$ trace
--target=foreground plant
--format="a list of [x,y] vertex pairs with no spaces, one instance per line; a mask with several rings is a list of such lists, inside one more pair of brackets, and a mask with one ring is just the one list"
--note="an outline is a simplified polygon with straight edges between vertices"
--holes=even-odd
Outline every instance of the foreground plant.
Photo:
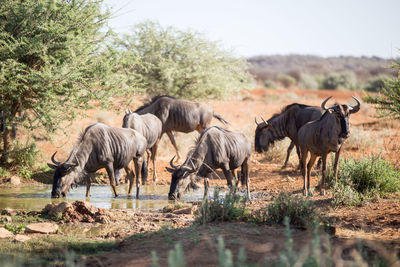
[[[353,158],[343,159],[340,160],[340,169],[338,173],[338,182],[334,190],[333,202],[337,205],[348,205],[353,206],[360,205],[365,202],[375,200],[380,197],[384,197],[391,193],[396,192],[400,190],[400,172],[390,163],[379,154],[365,157],[358,160]],[[331,187],[335,186],[334,177],[331,167],[328,171],[327,180]]]
[[319,221],[319,213],[313,202],[302,196],[297,195],[293,197],[289,192],[281,192],[273,201],[272,203],[256,212],[256,213],[253,217],[254,221],[258,223],[264,223],[272,225],[275,224],[284,224],[285,218],[288,218],[290,225],[302,228],[310,228],[314,223]]
[[233,186],[228,193],[224,197],[220,196],[220,192],[219,188],[215,188],[214,193],[213,199],[209,201],[208,196],[202,201],[197,213],[196,222],[203,224],[216,221],[218,222],[227,221],[242,221],[247,219],[248,214],[246,208],[247,199],[239,195],[236,191],[236,186]]

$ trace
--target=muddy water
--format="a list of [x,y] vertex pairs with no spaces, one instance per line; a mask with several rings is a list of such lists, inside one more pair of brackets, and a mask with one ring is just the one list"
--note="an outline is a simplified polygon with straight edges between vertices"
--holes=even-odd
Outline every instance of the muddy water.
[[[91,186],[91,196],[88,200],[85,195],[86,191],[86,186],[78,186],[78,188],[71,189],[66,198],[56,199],[51,199],[51,186],[36,186],[13,188],[0,188],[0,210],[6,208],[33,210],[39,210],[49,203],[56,202],[82,200],[86,200],[96,207],[109,209],[122,208],[150,210],[156,210],[161,209],[169,203],[167,195],[170,186],[150,185],[142,186],[139,200],[127,197],[127,185],[120,185],[118,188],[119,197],[114,198],[110,186],[106,185]],[[203,190],[201,189],[194,192],[189,192],[184,195],[183,200],[188,202],[202,199]]]

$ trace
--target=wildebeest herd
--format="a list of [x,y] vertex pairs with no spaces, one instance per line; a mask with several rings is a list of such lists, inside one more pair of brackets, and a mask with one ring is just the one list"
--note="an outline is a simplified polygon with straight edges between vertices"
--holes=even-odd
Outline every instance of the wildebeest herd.
[[[245,135],[216,126],[209,127],[213,116],[224,124],[230,124],[220,116],[214,113],[211,107],[205,104],[179,99],[169,96],[156,96],[148,103],[140,107],[133,112],[128,109],[123,119],[122,127],[113,127],[100,123],[94,123],[85,129],[74,146],[67,160],[62,163],[55,159],[56,151],[51,158],[53,164],[47,164],[55,170],[51,195],[55,197],[65,196],[71,187],[84,180],[87,186],[86,197],[90,197],[90,178],[88,174],[93,173],[102,168],[106,169],[114,195],[118,196],[116,187],[122,178],[121,170],[124,169],[129,182],[128,196],[132,196],[133,184],[136,176],[136,199],[140,194],[140,184],[145,184],[148,176],[148,162],[150,157],[153,163],[153,180],[157,181],[156,164],[156,155],[160,138],[166,132],[176,151],[177,161],[180,156],[172,131],[188,133],[197,130],[200,134],[193,149],[189,151],[183,165],[174,165],[175,155],[170,162],[171,168],[166,168],[171,174],[171,181],[168,199],[179,199],[184,192],[195,184],[196,177],[204,177],[204,197],[206,197],[209,184],[208,180],[216,169],[222,169],[228,185],[233,187],[233,181],[241,181],[242,186],[246,186],[247,196],[250,200],[249,177],[249,167],[252,145]],[[303,192],[306,196],[310,189],[310,172],[318,156],[322,158],[322,179],[320,187],[321,195],[325,195],[326,158],[329,152],[335,152],[334,172],[336,177],[339,157],[343,143],[349,136],[349,115],[360,111],[360,102],[354,97],[357,106],[338,104],[326,107],[330,97],[323,101],[320,107],[295,103],[288,105],[269,119],[256,124],[254,144],[256,152],[261,153],[268,150],[275,141],[288,137],[292,141],[288,149],[284,167],[286,166],[291,151],[295,145],[299,161],[299,165],[304,180]],[[235,170],[241,168],[236,177]],[[309,151],[311,156],[307,164]],[[132,161],[135,168],[131,168]],[[147,150],[147,160],[145,156]]]

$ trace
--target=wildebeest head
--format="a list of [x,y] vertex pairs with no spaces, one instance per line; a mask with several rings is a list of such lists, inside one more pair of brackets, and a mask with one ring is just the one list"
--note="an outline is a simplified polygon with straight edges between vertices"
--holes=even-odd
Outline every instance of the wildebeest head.
[[172,177],[170,186],[170,190],[168,194],[168,199],[172,200],[179,199],[186,190],[193,186],[195,175],[196,170],[190,158],[189,159],[191,166],[190,167],[185,164],[176,167],[173,163],[175,156],[171,159],[170,164],[171,168],[166,168],[171,174],[172,172]]
[[259,124],[255,118],[255,122],[257,126],[255,132],[255,148],[256,152],[261,153],[264,151],[268,151],[270,145],[273,145],[274,141],[270,132],[268,129],[270,127],[268,123],[262,118],[262,122],[260,123]]
[[72,185],[78,182],[78,176],[74,170],[77,168],[74,168],[78,165],[78,161],[75,155],[74,163],[70,163],[66,162],[62,163],[55,160],[55,156],[56,152],[52,155],[51,159],[54,164],[47,163],[49,167],[55,169],[55,172],[53,178],[53,185],[51,194],[52,198],[58,198],[61,196],[65,197],[66,194],[69,190]]
[[336,104],[327,108],[326,105],[327,102],[332,96],[325,99],[321,105],[322,109],[333,114],[340,123],[341,130],[339,136],[340,139],[339,142],[340,143],[349,136],[350,132],[349,127],[349,115],[358,112],[360,108],[360,103],[358,99],[353,96],[353,99],[357,102],[357,106],[353,106],[342,104]]

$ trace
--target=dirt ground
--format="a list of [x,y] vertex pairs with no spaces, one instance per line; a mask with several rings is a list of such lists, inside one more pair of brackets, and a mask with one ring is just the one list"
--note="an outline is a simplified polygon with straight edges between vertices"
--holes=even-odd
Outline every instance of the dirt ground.
[[[261,262],[266,257],[276,255],[282,248],[285,239],[283,227],[256,226],[248,224],[234,224],[230,223],[196,228],[187,226],[194,219],[187,215],[176,227],[182,229],[173,231],[167,236],[161,233],[149,234],[124,240],[116,251],[87,259],[90,265],[115,266],[148,266],[151,262],[151,250],[157,251],[161,263],[165,263],[169,250],[177,240],[183,243],[188,265],[213,266],[216,262],[216,246],[215,239],[219,234],[228,240],[227,246],[235,250],[241,245],[245,247],[249,257],[254,258],[254,262]],[[325,91],[256,89],[224,101],[215,100],[205,101],[214,108],[215,112],[231,123],[230,129],[245,133],[253,142],[255,126],[254,118],[261,122],[261,117],[267,119],[286,105],[294,102],[318,105],[326,98],[332,95],[333,99],[341,103],[355,104],[350,96],[354,95],[361,100],[363,93],[344,91]],[[333,240],[342,244],[357,239],[373,240],[385,243],[394,248],[399,248],[400,240],[400,196],[395,194],[388,198],[356,208],[332,208],[329,202],[332,193],[328,191],[327,196],[323,197],[315,195],[311,197],[328,217],[332,219],[336,232]],[[355,143],[349,145],[342,154],[345,158],[350,155],[358,157],[372,153],[380,153],[400,168],[400,123],[385,119],[378,119],[374,108],[362,102],[360,111],[350,117],[351,134],[363,133]],[[250,207],[257,208],[263,206],[282,190],[297,194],[301,194],[302,182],[299,172],[296,168],[298,162],[293,151],[290,161],[289,167],[284,170],[280,169],[284,160],[266,160],[265,155],[252,154],[250,178],[251,193],[257,196],[265,196],[260,200],[255,200]],[[65,159],[71,150],[76,139],[81,131],[92,122],[99,121],[116,126],[121,126],[123,115],[107,111],[90,110],[87,117],[67,127],[68,137],[63,136],[55,137],[53,141],[42,141],[37,143],[42,152],[44,161],[49,161],[51,154],[57,150],[59,160]],[[156,168],[159,176],[158,184],[170,184],[170,175],[165,169],[175,152],[165,135],[160,144]],[[198,133],[178,134],[177,141],[183,156],[190,147]],[[296,246],[301,246],[310,235],[305,231],[295,230],[294,237]],[[155,230],[138,227],[122,235],[113,238],[121,238],[131,234]],[[212,185],[225,185],[225,180],[213,178]],[[130,106],[132,110],[140,105],[144,99],[138,98],[135,105]],[[312,186],[316,186],[319,180],[315,172],[312,181]],[[213,124],[222,125],[214,119]],[[357,145],[361,139],[362,146]]]

